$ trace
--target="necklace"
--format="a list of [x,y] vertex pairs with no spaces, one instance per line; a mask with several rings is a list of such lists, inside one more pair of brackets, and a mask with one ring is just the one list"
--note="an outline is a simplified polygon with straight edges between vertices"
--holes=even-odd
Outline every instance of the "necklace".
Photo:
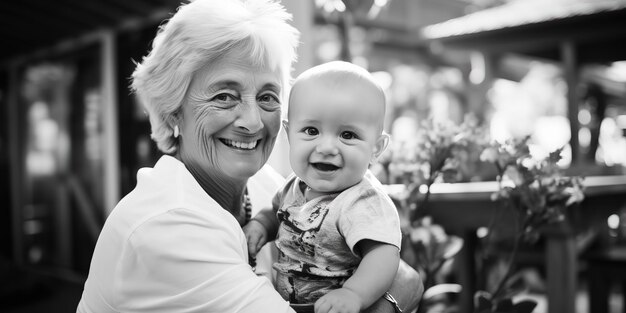
[[[247,188],[244,191],[244,193],[242,202],[242,206],[245,212],[245,218],[243,223],[242,226],[246,225],[250,220],[251,218],[251,209],[252,207],[250,199]],[[256,258],[253,257],[249,255],[249,264],[251,267],[253,272],[256,272]]]
[[248,193],[247,188],[246,188],[244,192],[242,203],[242,207],[243,207],[245,214],[244,223],[243,221],[242,226],[247,224],[250,221],[251,217],[251,211],[252,207]]

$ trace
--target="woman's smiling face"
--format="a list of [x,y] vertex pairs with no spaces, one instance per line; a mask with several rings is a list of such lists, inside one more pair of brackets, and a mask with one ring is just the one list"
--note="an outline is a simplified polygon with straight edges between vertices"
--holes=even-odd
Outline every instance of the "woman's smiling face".
[[266,162],[273,148],[277,134],[280,128],[281,104],[281,76],[279,71],[253,65],[249,60],[235,53],[226,55],[195,73],[183,104],[179,127],[181,131],[179,153],[182,161],[187,165],[206,172],[218,171],[234,179],[247,179],[259,170]]

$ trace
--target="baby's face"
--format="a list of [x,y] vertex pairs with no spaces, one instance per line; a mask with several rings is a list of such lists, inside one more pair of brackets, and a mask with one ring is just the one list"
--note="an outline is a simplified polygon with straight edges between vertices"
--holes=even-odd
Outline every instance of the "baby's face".
[[289,106],[288,136],[290,147],[290,163],[295,173],[314,191],[326,193],[339,192],[360,182],[370,163],[384,148],[384,140],[381,133],[384,116],[384,95],[374,87],[361,81],[349,80],[338,83],[326,81],[322,78],[312,78],[297,84],[292,91]]

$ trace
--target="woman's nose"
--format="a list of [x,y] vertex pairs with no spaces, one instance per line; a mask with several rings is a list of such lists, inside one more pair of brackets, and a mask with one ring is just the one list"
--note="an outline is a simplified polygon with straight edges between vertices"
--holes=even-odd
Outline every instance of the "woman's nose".
[[240,114],[235,122],[235,126],[246,130],[250,133],[255,133],[259,131],[264,127],[263,122],[261,118],[261,114],[260,109],[255,103],[248,102],[244,102],[241,106]]
[[338,149],[336,144],[336,140],[337,139],[332,136],[322,136],[317,146],[316,147],[316,152],[323,154],[332,155],[338,154]]

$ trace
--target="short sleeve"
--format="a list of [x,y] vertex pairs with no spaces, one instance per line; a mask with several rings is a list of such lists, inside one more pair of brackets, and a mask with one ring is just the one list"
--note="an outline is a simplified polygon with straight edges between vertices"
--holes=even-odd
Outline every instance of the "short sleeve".
[[[121,298],[119,308],[123,311],[147,310],[153,312],[259,312],[263,311],[282,312],[292,312],[288,305],[273,288],[268,279],[254,275],[247,263],[245,241],[243,234],[234,221],[191,210],[175,209],[154,217],[140,225],[130,237],[124,256],[127,260],[125,267],[120,268],[122,280],[118,288],[123,289],[120,293],[132,301],[125,302]],[[124,307],[125,303],[131,305],[140,307]]]
[[401,238],[400,223],[397,210],[391,199],[385,194],[374,188],[370,188],[366,185],[364,186],[359,186],[353,190],[347,195],[341,195],[336,199],[337,203],[333,203],[333,206],[339,206],[341,213],[338,222],[338,228],[351,250],[356,254],[355,250],[355,246],[360,240],[367,239],[376,241],[396,246],[400,250]]

